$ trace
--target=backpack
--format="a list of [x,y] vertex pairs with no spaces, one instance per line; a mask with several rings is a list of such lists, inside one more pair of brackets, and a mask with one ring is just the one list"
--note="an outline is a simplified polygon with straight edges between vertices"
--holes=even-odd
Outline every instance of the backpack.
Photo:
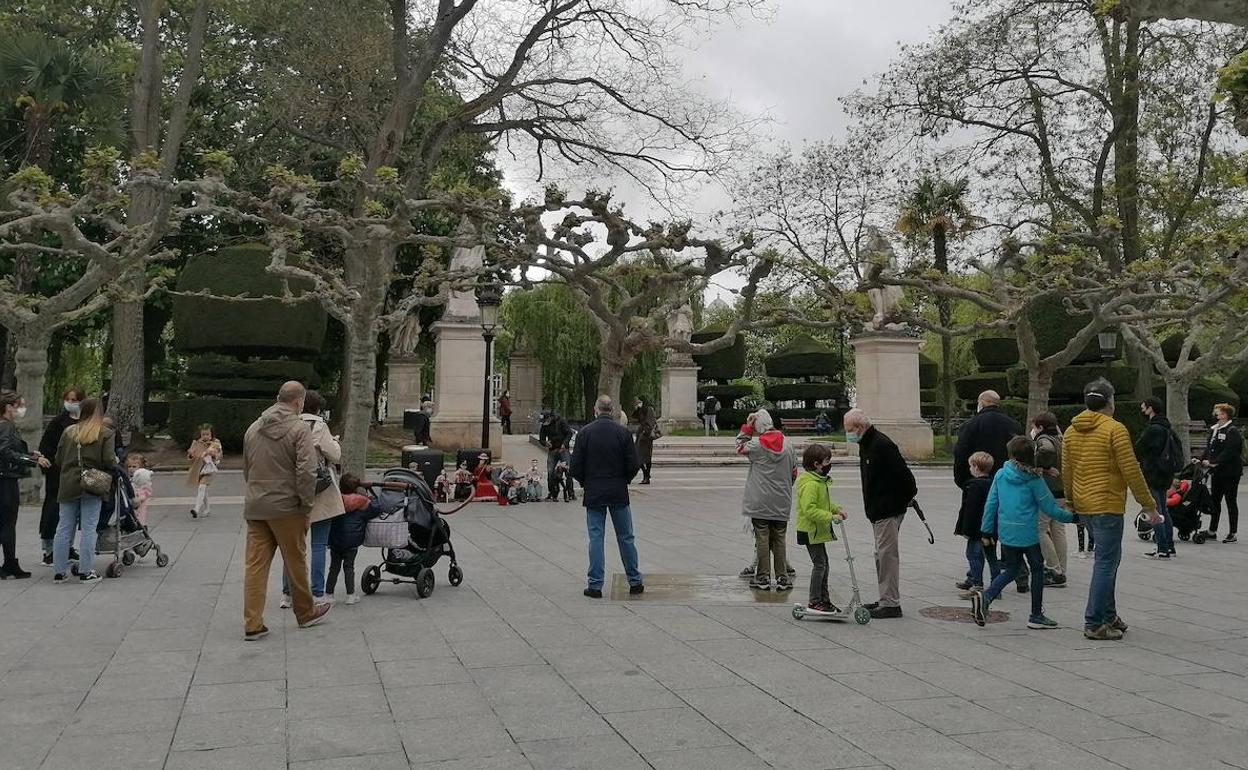
[[1168,429],[1166,439],[1157,462],[1158,469],[1164,473],[1172,475],[1179,473],[1186,465],[1185,454],[1180,440],[1172,429]]

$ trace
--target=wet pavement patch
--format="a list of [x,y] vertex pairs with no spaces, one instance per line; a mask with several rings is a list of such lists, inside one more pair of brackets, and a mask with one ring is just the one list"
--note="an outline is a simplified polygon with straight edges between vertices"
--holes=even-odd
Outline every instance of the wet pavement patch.
[[686,604],[720,603],[773,604],[788,604],[794,601],[795,591],[780,592],[751,590],[747,582],[734,575],[699,575],[683,573],[662,573],[646,574],[644,578],[645,592],[640,595],[630,595],[627,575],[615,572],[612,577],[609,598],[613,600],[663,602]]
[[[934,606],[921,609],[919,614],[924,617],[937,620],[964,623],[973,623],[974,619],[968,607]],[[989,610],[987,623],[995,623],[1008,621],[1010,616],[1007,612]]]

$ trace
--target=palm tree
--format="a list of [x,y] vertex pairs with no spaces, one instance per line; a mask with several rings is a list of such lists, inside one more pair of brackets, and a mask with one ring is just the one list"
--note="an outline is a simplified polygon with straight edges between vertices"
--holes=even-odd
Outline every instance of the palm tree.
[[[932,246],[934,268],[945,276],[949,273],[948,246],[950,240],[956,240],[977,227],[981,220],[970,213],[965,200],[969,185],[968,179],[963,178],[952,181],[925,176],[919,183],[903,205],[897,228],[916,247]],[[950,297],[938,296],[936,302],[941,333],[942,367],[941,383],[944,415],[944,435],[947,444],[952,434],[953,397],[951,336],[947,331],[952,323],[953,306]]]
[[25,145],[21,166],[34,165],[46,171],[50,165],[57,123],[61,116],[95,107],[105,107],[116,103],[122,97],[120,83],[106,60],[87,50],[76,50],[63,41],[32,35],[24,35],[0,41],[0,97],[22,109]]

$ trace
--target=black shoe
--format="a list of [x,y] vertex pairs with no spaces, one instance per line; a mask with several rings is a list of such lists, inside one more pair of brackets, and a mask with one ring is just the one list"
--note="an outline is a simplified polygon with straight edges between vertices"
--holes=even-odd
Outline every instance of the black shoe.
[[245,632],[244,637],[244,641],[257,641],[268,636],[270,632],[267,626],[262,626],[260,630]]
[[639,483],[642,485],[650,485],[651,483],[650,479],[649,478],[645,478]]
[[1227,537],[1222,540],[1223,544],[1235,543],[1237,542],[1237,538],[1235,533],[1230,533]]
[[71,546],[69,554],[69,561],[73,562],[77,562],[81,561],[79,552]]
[[972,615],[975,622],[978,626],[982,627],[986,625],[987,617],[987,605],[981,593],[973,593],[970,598]]
[[41,561],[41,565],[50,567],[54,564],[54,560],[52,552],[44,552]]
[[873,603],[868,603],[861,605],[865,608],[869,610],[876,610],[880,606],[878,602],[871,602]]
[[190,515],[192,519],[194,519],[198,518],[198,514],[196,510],[192,509],[190,511]]
[[793,589],[793,583],[786,577],[777,578],[775,589],[778,592],[785,592]]
[[631,585],[629,591],[630,595],[639,595],[644,593],[645,588],[643,584],[636,585]]
[[870,614],[873,619],[880,619],[899,618],[903,617],[903,613],[901,607],[877,607],[869,610]]
[[1018,594],[1028,594],[1030,589],[1028,583],[1018,583],[1016,586]]
[[1065,575],[1060,574],[1050,571],[1046,571],[1044,579],[1044,585],[1047,587],[1065,587],[1067,579]]
[[586,588],[583,592],[584,596],[595,599],[602,599],[602,592],[598,589]]
[[31,573],[22,570],[18,563],[15,560],[14,562],[0,566],[0,580],[15,579],[26,579],[31,577]]
[[962,591],[966,591],[971,589],[975,584],[968,580],[965,580],[955,583],[955,588]]
[[53,583],[63,583],[67,582],[67,576],[63,573],[56,573],[53,577]]

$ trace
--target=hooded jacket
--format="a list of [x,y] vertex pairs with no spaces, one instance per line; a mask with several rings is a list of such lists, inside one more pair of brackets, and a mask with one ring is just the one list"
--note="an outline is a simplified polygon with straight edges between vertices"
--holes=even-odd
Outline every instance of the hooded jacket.
[[290,405],[278,403],[265,410],[246,432],[244,439],[243,474],[246,486],[243,514],[247,520],[269,520],[295,515],[308,516],[314,504],[317,460],[316,449],[310,427]]
[[[340,494],[340,503],[344,508],[345,513],[331,520],[328,544],[332,550],[341,552],[360,547],[365,539],[368,521],[380,515],[381,511],[378,503],[367,495],[356,493]],[[338,494],[338,489],[326,490]]]
[[1073,514],[1060,507],[1038,469],[1023,466],[1010,460],[994,477],[985,506],[982,527],[983,533],[1008,546],[1019,548],[1034,546],[1039,543],[1039,514],[1043,513],[1056,520],[1068,523],[1073,521]]
[[1124,515],[1126,507],[1126,495],[1128,488],[1140,506],[1146,510],[1154,510],[1156,505],[1135,456],[1128,431],[1123,424],[1102,413],[1086,410],[1075,417],[1064,435],[1062,465],[1065,496],[1079,516],[1103,514]]
[[795,486],[796,506],[797,510],[796,523],[799,545],[816,545],[837,540],[833,524],[834,516],[841,512],[840,506],[831,502],[830,495],[831,480],[826,476],[804,469],[798,476]]
[[736,439],[737,453],[748,457],[750,463],[741,511],[746,518],[788,522],[792,507],[792,495],[795,463],[791,449],[786,446],[784,434],[774,428],[774,420],[766,409],[756,411],[754,425],[744,424]]

